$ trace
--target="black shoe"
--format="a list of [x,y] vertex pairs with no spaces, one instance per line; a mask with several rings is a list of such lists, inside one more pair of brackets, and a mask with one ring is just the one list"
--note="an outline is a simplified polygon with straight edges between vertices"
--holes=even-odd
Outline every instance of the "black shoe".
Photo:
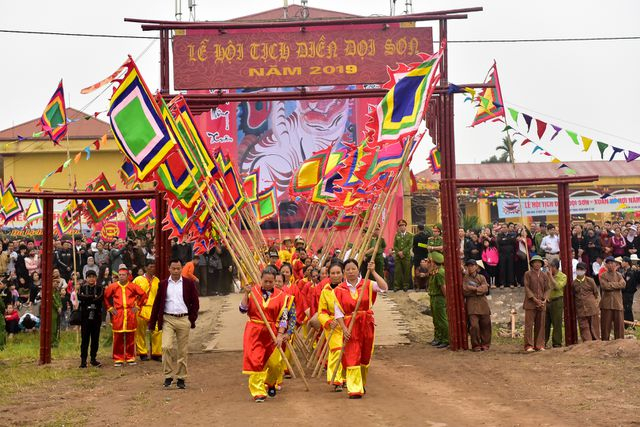
[[450,345],[447,343],[440,343],[440,344],[435,347],[437,348],[442,349],[445,348],[446,348]]
[[80,368],[87,368],[87,363],[84,361],[82,361],[79,367]]
[[152,354],[151,359],[151,360],[155,361],[160,362],[162,361],[162,357],[160,356],[153,356]]
[[143,361],[148,361],[150,360],[149,356],[145,354],[146,355],[140,355],[140,360]]
[[269,397],[275,397],[276,395],[276,391],[275,387],[269,387],[267,393]]
[[170,387],[173,381],[173,379],[171,378],[165,378],[163,386],[166,388]]
[[358,394],[356,395],[351,395],[350,394],[349,399],[361,399],[362,397],[363,396]]
[[432,346],[436,347],[441,344],[440,343],[440,342],[436,340],[434,340],[430,343],[431,345]]
[[186,385],[184,379],[178,379],[177,382],[177,388],[181,389],[185,389],[186,387]]
[[256,403],[261,403],[265,402],[266,398],[262,396],[258,396],[260,397],[255,397],[254,400]]
[[96,367],[102,367],[102,364],[98,361],[94,359],[90,361],[91,366]]

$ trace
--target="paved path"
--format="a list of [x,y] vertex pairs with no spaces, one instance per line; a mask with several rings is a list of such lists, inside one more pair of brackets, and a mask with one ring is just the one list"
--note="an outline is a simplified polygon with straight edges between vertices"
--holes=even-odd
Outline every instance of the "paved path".
[[[239,313],[238,308],[241,298],[241,294],[231,294],[224,297],[220,313],[217,320],[214,334],[211,340],[205,344],[205,351],[242,351],[242,340],[244,328],[246,321],[246,316]],[[377,298],[374,308],[376,324],[376,345],[383,346],[391,346],[410,343],[407,337],[408,330],[402,321],[399,313],[395,307],[395,303],[386,295],[381,295]]]

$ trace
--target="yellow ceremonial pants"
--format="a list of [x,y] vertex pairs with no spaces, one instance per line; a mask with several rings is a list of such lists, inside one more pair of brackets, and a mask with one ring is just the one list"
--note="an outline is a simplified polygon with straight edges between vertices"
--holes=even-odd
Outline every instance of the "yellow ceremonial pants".
[[[280,366],[278,376],[276,380],[276,386],[280,386],[283,382],[285,373],[286,372],[288,371],[287,366],[285,360],[280,357]],[[292,345],[289,341],[284,351],[285,356],[287,360],[291,360],[291,352],[289,346]]]
[[362,366],[348,367],[346,370],[346,376],[347,390],[349,395],[364,395],[364,388],[366,385],[366,380],[368,372],[368,366],[360,365]]
[[[148,338],[148,320],[138,317],[137,318],[137,328],[135,332],[136,353],[139,356],[147,355],[149,347]],[[151,334],[151,356],[162,356],[162,332],[158,330],[156,325],[156,329]]]
[[[325,334],[329,342],[329,354],[327,360],[327,383],[334,385],[342,385],[344,381],[344,372],[340,357],[343,341],[343,337],[342,330],[338,327],[333,330],[325,330]],[[338,371],[336,374],[333,384],[331,381],[336,370]],[[329,339],[330,334],[331,338]]]
[[267,397],[267,387],[276,385],[278,379],[282,372],[282,363],[280,352],[275,348],[268,360],[265,368],[263,371],[249,374],[248,386],[251,394],[254,398],[259,397]]

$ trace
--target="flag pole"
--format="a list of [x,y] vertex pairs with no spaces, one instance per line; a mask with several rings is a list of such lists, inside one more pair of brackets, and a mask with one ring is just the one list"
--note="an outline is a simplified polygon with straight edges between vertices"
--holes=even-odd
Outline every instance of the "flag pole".
[[280,210],[280,205],[278,201],[276,200],[277,220],[279,245],[280,244],[282,243],[281,224],[281,220],[280,215],[281,217]]

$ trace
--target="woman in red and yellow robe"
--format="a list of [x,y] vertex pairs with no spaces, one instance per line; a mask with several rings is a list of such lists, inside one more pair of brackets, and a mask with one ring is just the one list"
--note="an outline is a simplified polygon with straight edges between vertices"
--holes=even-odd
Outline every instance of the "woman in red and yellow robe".
[[[343,333],[344,348],[342,360],[343,366],[346,370],[346,380],[348,393],[350,398],[360,398],[365,392],[366,380],[374,344],[375,326],[372,307],[375,302],[377,292],[384,292],[389,288],[386,282],[375,270],[375,262],[368,263],[369,274],[376,281],[365,280],[359,276],[359,268],[356,260],[350,259],[344,263],[344,271],[345,281],[334,289],[335,300],[335,318],[342,329]],[[356,313],[356,304],[362,293],[362,300]],[[351,322],[355,322],[350,334],[348,329]]]
[[[249,388],[255,402],[263,402],[267,395],[274,397],[276,393],[275,388],[281,368],[281,356],[267,328],[270,328],[277,337],[276,341],[279,347],[285,341],[286,335],[292,328],[292,323],[296,320],[289,317],[289,296],[278,289],[274,288],[276,271],[269,266],[262,272],[260,285],[249,286],[245,287],[245,294],[240,305],[240,311],[247,314],[249,318],[246,324],[243,339],[243,373],[249,375]],[[269,325],[265,324],[251,294],[259,301]]]
[[[336,300],[333,290],[340,285],[343,279],[343,266],[340,264],[333,264],[329,269],[329,278],[319,282],[324,284],[321,289],[318,306],[318,319],[322,327],[329,346],[329,354],[327,360],[327,382],[334,386],[334,390],[338,392],[342,391],[343,384],[344,380],[343,369],[340,359],[340,353],[343,343],[343,335],[342,330],[335,319],[335,306]],[[333,376],[336,371],[335,378],[332,383]]]

